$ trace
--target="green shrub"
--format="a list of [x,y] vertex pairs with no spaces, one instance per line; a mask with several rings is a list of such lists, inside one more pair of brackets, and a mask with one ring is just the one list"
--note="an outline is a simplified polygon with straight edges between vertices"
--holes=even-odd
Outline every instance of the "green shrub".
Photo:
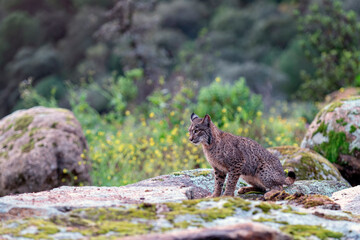
[[311,74],[315,73],[313,65],[309,59],[305,56],[302,46],[302,38],[296,38],[290,42],[289,46],[284,50],[278,58],[276,64],[279,69],[286,74],[291,81],[289,81],[285,84],[283,84],[283,90],[290,96],[297,91],[299,87],[302,83],[301,72],[305,71]]
[[161,27],[173,29],[178,29],[188,36],[194,38],[197,36],[198,32],[204,24],[207,14],[207,10],[206,5],[199,1],[193,1],[180,0],[176,1],[171,1],[160,3],[157,9],[157,14],[160,19],[160,23]]
[[198,97],[197,113],[201,116],[208,114],[221,126],[223,125],[226,120],[232,121],[236,120],[238,123],[247,121],[254,118],[258,112],[263,110],[262,100],[260,95],[252,94],[247,86],[246,87],[245,79],[241,78],[232,85],[222,83],[220,78],[217,78],[214,82],[207,87],[203,87],[200,91]]
[[303,15],[299,15],[298,21],[301,34],[304,35],[304,52],[308,54],[316,68],[315,74],[303,73],[304,82],[299,90],[298,95],[305,99],[311,99],[320,100],[327,94],[340,88],[345,86],[354,85],[355,79],[360,72],[360,25],[354,12],[350,11],[348,12],[342,9],[340,1],[322,0],[320,5],[312,4],[307,14]]
[[[42,79],[36,84],[35,89],[38,94],[46,98],[46,99],[50,99],[52,97],[56,97],[54,98],[58,100],[66,94],[66,87],[64,83],[61,79],[61,78],[55,75],[51,75]],[[53,96],[50,90],[48,89],[56,89],[55,93]]]
[[236,8],[222,7],[217,10],[210,23],[210,29],[214,30],[226,32],[230,32],[236,35],[237,37],[242,36],[250,29],[254,21],[250,13],[246,11],[242,11]]
[[1,44],[5,44],[6,48],[0,48],[1,52],[0,53],[0,66],[12,58],[12,57],[20,47],[25,46],[35,46],[40,43],[41,39],[41,30],[38,21],[26,13],[22,12],[12,12],[1,21],[0,26],[0,42],[4,42]]

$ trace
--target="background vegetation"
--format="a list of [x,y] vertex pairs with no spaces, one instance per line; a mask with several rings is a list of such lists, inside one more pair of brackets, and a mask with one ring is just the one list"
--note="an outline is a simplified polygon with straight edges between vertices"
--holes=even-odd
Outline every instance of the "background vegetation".
[[185,169],[209,166],[203,156],[201,148],[190,144],[187,135],[190,114],[194,111],[201,116],[208,112],[216,124],[224,130],[255,139],[266,147],[284,145],[299,145],[304,134],[306,125],[311,122],[317,111],[315,102],[324,99],[325,95],[341,87],[360,86],[359,47],[359,17],[360,9],[356,0],[333,1],[329,0],[312,1],[280,0],[228,0],[224,1],[202,0],[141,0],[137,1],[123,0],[66,0],[62,1],[44,0],[2,0],[0,4],[0,101],[4,103],[0,108],[0,117],[20,108],[27,108],[37,105],[69,108],[74,112],[82,125],[90,147],[88,154],[92,162],[92,178],[96,185],[120,185],[157,175]]

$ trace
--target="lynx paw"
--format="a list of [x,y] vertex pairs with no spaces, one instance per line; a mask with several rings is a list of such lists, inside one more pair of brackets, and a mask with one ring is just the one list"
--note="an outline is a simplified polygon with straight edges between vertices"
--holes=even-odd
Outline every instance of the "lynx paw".
[[221,194],[214,194],[214,193],[210,195],[205,198],[213,198],[220,197]]

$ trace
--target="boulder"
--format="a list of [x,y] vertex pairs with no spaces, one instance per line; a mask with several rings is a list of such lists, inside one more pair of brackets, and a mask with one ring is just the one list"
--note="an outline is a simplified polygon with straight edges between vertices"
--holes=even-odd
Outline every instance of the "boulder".
[[319,107],[323,108],[324,107],[329,104],[333,102],[342,100],[343,99],[351,97],[360,96],[360,88],[350,87],[348,88],[340,88],[340,89],[329,94],[325,96],[325,99],[323,103],[320,103]]
[[90,183],[90,177],[89,173],[90,167],[86,154],[88,149],[86,140],[83,134],[82,129],[79,123],[71,112],[65,109],[61,109],[40,107],[35,107],[30,109],[17,111],[7,116],[0,120],[0,196],[11,194],[30,192],[34,192],[51,189],[63,185],[77,185]]
[[341,190],[334,193],[332,195],[331,199],[335,202],[340,205],[342,210],[352,212],[352,213],[360,216],[360,186],[350,188]]
[[296,175],[296,180],[333,180],[342,182],[350,187],[349,183],[343,178],[337,168],[332,164],[328,160],[318,153],[312,150],[306,148],[302,148],[291,146],[282,146],[278,147],[268,148],[269,151],[280,159],[281,164],[283,165],[284,169],[293,169]]
[[323,108],[317,115],[311,124],[301,144],[301,148],[309,148],[314,150],[322,155],[335,165],[339,170],[343,177],[353,186],[360,184],[360,101],[360,97],[350,97],[332,103]]

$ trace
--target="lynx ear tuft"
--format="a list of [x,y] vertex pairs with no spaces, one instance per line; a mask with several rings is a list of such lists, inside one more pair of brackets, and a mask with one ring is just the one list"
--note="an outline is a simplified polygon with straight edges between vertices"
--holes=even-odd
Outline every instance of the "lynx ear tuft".
[[200,118],[194,113],[192,113],[190,119],[192,121],[197,118]]
[[210,126],[211,118],[208,114],[206,114],[203,120],[203,123],[207,125],[208,126]]

